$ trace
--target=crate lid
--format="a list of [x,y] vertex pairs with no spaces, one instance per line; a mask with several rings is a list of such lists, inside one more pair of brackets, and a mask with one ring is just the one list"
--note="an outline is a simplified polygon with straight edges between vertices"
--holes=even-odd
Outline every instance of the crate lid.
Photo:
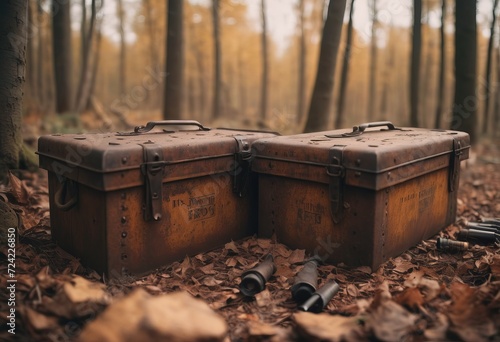
[[[73,179],[101,190],[111,190],[140,184],[143,180],[140,174],[141,165],[145,162],[145,149],[153,147],[159,148],[162,153],[161,161],[167,165],[187,165],[195,161],[198,165],[194,168],[183,168],[177,167],[175,174],[165,172],[166,181],[206,175],[230,170],[233,163],[234,155],[241,148],[235,138],[239,138],[250,144],[258,138],[275,136],[276,133],[218,128],[214,129],[206,128],[195,122],[199,129],[174,131],[170,130],[156,131],[147,126],[137,126],[134,132],[116,133],[54,134],[40,137],[38,144],[38,153],[40,157],[40,167],[54,172],[59,175]],[[208,162],[214,160],[224,161],[216,167],[212,167]],[[176,122],[177,125],[191,124],[192,121]],[[112,175],[118,175],[122,176],[122,181],[117,177],[113,179]],[[199,167],[205,160],[207,163],[205,167]],[[101,180],[104,176],[109,176],[107,180]],[[133,178],[128,174],[133,172]]]
[[[450,161],[450,154],[454,151],[458,156],[458,160],[467,159],[470,145],[469,134],[459,131],[410,128],[397,128],[389,122],[356,125],[352,131],[346,129],[293,135],[260,140],[253,145],[258,152],[252,168],[258,172],[325,183],[329,183],[330,175],[325,171],[332,163],[330,150],[335,149],[339,151],[346,184],[378,190],[448,166]],[[385,125],[388,128],[371,128]]]

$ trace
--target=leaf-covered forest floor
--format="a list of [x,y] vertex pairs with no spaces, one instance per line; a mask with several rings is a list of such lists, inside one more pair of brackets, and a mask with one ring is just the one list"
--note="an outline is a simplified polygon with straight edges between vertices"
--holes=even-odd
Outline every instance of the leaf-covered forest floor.
[[[293,278],[307,257],[303,250],[292,250],[268,240],[253,238],[228,243],[222,248],[178,261],[141,278],[108,279],[81,265],[79,261],[59,248],[51,241],[47,186],[45,173],[19,173],[20,180],[12,175],[9,187],[0,187],[0,200],[8,204],[20,217],[15,265],[16,293],[16,336],[8,333],[9,298],[7,270],[7,242],[3,236],[0,248],[0,339],[61,341],[78,339],[99,340],[105,335],[116,340],[156,341],[173,329],[197,339],[216,340],[225,334],[224,323],[228,328],[227,340],[359,340],[459,340],[476,341],[500,339],[500,245],[492,243],[482,245],[474,244],[466,251],[444,252],[436,249],[436,237],[448,237],[454,239],[463,220],[476,221],[484,217],[500,217],[500,140],[476,145],[472,158],[463,165],[459,192],[457,222],[430,239],[387,262],[373,272],[367,266],[353,269],[342,266],[323,265],[318,268],[322,284],[329,279],[337,280],[341,288],[321,314],[298,313],[289,293]],[[244,298],[237,289],[242,271],[251,268],[268,253],[274,254],[277,270],[267,287],[253,299]],[[175,291],[184,291],[208,304],[217,314],[187,301],[185,297],[170,297],[168,305],[141,305]],[[175,326],[164,324],[175,320]]]

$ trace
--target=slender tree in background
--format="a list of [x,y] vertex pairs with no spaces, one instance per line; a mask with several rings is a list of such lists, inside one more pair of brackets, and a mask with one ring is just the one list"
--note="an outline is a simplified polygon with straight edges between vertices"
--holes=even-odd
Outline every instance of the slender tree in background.
[[422,41],[426,43],[422,50],[425,51],[425,57],[420,68],[424,71],[422,80],[420,83],[419,97],[425,100],[419,102],[419,112],[423,114],[419,116],[419,120],[421,127],[427,127],[427,123],[428,119],[433,119],[427,115],[429,106],[427,106],[431,103],[430,96],[430,92],[432,84],[433,58],[435,48],[434,43],[433,30],[430,25],[430,19],[432,8],[432,4],[429,2],[423,2],[423,10],[425,21],[422,29],[423,31],[423,36]]
[[300,124],[302,120],[304,111],[305,95],[305,79],[306,57],[306,44],[305,40],[304,17],[304,4],[305,0],[299,0],[298,6],[299,28],[299,51],[298,80],[297,108],[296,121]]
[[336,62],[336,58],[340,42],[344,14],[346,6],[346,0],[330,0],[326,19],[323,28],[317,72],[309,109],[307,121],[304,131],[311,132],[323,130],[327,128],[329,120],[329,113],[334,81],[334,77]]
[[261,0],[261,9],[262,31],[262,36],[261,40],[262,44],[262,74],[261,102],[260,115],[262,120],[265,120],[267,116],[268,89],[269,67],[268,55],[267,32],[267,26],[265,10],[265,0]]
[[73,103],[72,99],[73,97],[71,77],[72,73],[72,57],[71,30],[70,7],[71,7],[70,0],[52,0],[52,14],[53,54],[55,81],[56,99],[56,113],[63,113],[70,110]]
[[410,125],[418,128],[419,124],[418,106],[419,108],[419,78],[421,51],[421,27],[422,5],[422,0],[413,0],[413,19],[412,42],[411,64],[410,73]]
[[476,67],[477,61],[477,38],[476,15],[477,5],[476,0],[455,0],[455,13],[456,17],[455,28],[455,55],[454,59],[455,67],[455,92],[451,125],[451,129],[460,130],[469,133],[472,142],[476,142],[477,116],[477,110],[478,100],[475,94],[476,80],[477,71]]
[[437,91],[437,95],[436,102],[437,100],[434,128],[440,128],[441,124],[443,101],[445,86],[445,72],[446,50],[445,24],[446,12],[446,0],[442,0],[441,13],[440,41],[440,53],[439,74],[439,78]]
[[222,75],[222,63],[220,35],[220,22],[219,13],[220,5],[219,0],[212,0],[212,12],[213,30],[214,52],[214,73],[213,114],[212,113],[213,118],[217,118],[221,115]]
[[490,31],[490,36],[488,44],[487,54],[486,59],[485,80],[486,84],[486,94],[484,110],[483,115],[483,123],[482,132],[487,133],[489,125],[490,99],[494,94],[494,89],[490,89],[491,87],[491,72],[492,56],[494,41],[495,34],[496,16],[496,11],[498,4],[499,0],[494,0],[492,12],[492,21]]
[[355,0],[351,0],[349,15],[349,19],[347,29],[347,35],[343,59],[341,78],[340,82],[337,112],[335,123],[335,128],[341,128],[343,124],[344,109],[346,96],[346,92],[348,80],[349,62],[350,62],[353,28],[353,17]]
[[[76,112],[80,112],[85,109],[85,107],[88,101],[91,84],[91,73],[92,69],[89,70],[90,58],[92,50],[92,44],[95,34],[95,24],[97,12],[96,4],[96,0],[91,0],[91,16],[89,21],[87,24],[86,11],[86,1],[82,0],[82,16],[81,33],[82,37],[81,44],[81,61],[80,76],[75,101],[75,106],[74,108]],[[122,71],[120,70],[120,76]]]
[[37,81],[38,93],[37,91],[38,98],[38,102],[42,109],[45,105],[45,76],[43,64],[44,60],[44,47],[45,43],[43,37],[44,37],[44,33],[43,29],[44,25],[44,13],[42,5],[42,0],[37,0],[37,38],[37,75]]
[[[101,19],[97,21],[96,26],[96,30],[95,47],[94,51],[92,71],[90,73],[91,78],[89,82],[90,86],[85,107],[87,109],[91,108],[93,95],[94,95],[98,69],[100,60],[101,45],[102,33],[102,28],[103,16],[101,16]],[[101,0],[101,9],[102,11],[103,1]]]
[[[495,136],[500,136],[500,131],[499,133],[500,125],[500,72],[500,34],[498,34],[498,47],[496,51],[497,55],[497,88],[496,92],[495,117],[495,125],[493,125],[495,134]],[[500,30],[500,24],[499,26],[499,32]]]
[[377,43],[376,39],[377,21],[377,13],[376,0],[372,0],[371,12],[372,16],[371,41],[370,59],[369,82],[369,96],[367,110],[367,117],[369,121],[373,121],[374,119],[376,104],[376,83],[377,61]]
[[126,45],[124,25],[124,19],[125,21],[124,15],[123,0],[117,0],[117,12],[119,20],[118,27],[120,38],[120,42],[119,67],[118,71],[119,79],[119,94],[121,95],[125,94],[126,90]]
[[164,91],[164,98],[163,117],[166,119],[178,119],[182,117],[183,83],[183,65],[184,61],[183,40],[183,0],[168,0],[167,36],[166,53],[166,70],[167,76]]
[[[29,98],[31,103],[35,104],[37,100],[37,81],[36,76],[37,76],[35,60],[35,55],[34,34],[28,35],[26,56],[27,66],[27,70],[26,74],[27,78],[26,97]],[[28,0],[28,27],[34,28],[36,24],[34,21],[35,16],[34,15],[35,5],[32,0]]]
[[393,36],[394,28],[391,23],[389,27],[389,34],[387,46],[385,50],[386,57],[385,62],[382,91],[382,96],[381,101],[380,112],[383,117],[387,117],[389,114],[389,108],[388,104],[389,100],[389,90],[391,82],[391,76],[394,71],[395,65],[396,48],[397,44]]
[[23,86],[25,79],[27,32],[27,14],[28,0],[18,0],[14,1],[0,1],[0,83],[2,86],[0,88],[0,183],[6,182],[7,176],[7,170],[19,168],[20,162],[22,158],[22,138],[21,134],[22,114]]

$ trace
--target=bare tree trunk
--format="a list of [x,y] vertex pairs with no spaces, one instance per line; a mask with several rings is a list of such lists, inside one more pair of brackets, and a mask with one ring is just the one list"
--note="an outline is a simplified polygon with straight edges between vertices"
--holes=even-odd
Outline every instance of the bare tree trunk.
[[[35,61],[36,58],[34,40],[34,34],[28,35],[26,58],[27,64],[27,82],[26,97],[29,99],[29,103],[36,106],[38,96],[37,85],[37,73]],[[31,31],[35,27],[34,18],[35,18],[34,13],[35,5],[32,0],[28,0],[28,27],[31,27]]]
[[6,182],[8,170],[19,168],[22,151],[22,138],[21,133],[22,115],[23,86],[25,79],[26,56],[28,9],[28,0],[0,1],[0,83],[2,86],[0,88],[0,183]]
[[[80,79],[79,81],[77,95],[75,99],[75,111],[80,112],[85,108],[90,98],[91,76],[91,71],[89,72],[90,57],[93,45],[92,46],[97,11],[96,6],[96,0],[92,0],[91,5],[91,16],[87,29],[87,25],[83,24],[83,20],[86,20],[86,14],[82,15],[82,24],[81,29],[85,38],[86,39],[82,39],[82,49],[81,54],[82,60],[80,72]],[[85,8],[85,0],[83,0],[83,5]]]
[[71,110],[73,94],[72,89],[73,89],[71,80],[72,70],[71,26],[70,7],[70,0],[52,0],[52,15],[53,52],[56,98],[56,113],[63,113]]
[[489,121],[490,98],[494,93],[494,89],[490,89],[491,85],[491,75],[492,53],[494,42],[495,33],[496,17],[496,11],[498,4],[499,0],[494,0],[492,12],[492,21],[490,31],[490,35],[486,59],[486,68],[485,72],[486,88],[486,96],[483,117],[483,122],[482,133],[488,133]]
[[44,27],[44,14],[42,6],[42,0],[37,0],[37,23],[38,27],[37,38],[37,76],[37,81],[36,86],[38,89],[37,94],[38,98],[38,102],[41,108],[45,107],[46,98],[45,87],[45,78],[43,62],[44,62],[44,47],[45,43],[44,38],[44,32],[42,28]]
[[441,125],[442,112],[445,84],[445,73],[446,51],[446,44],[445,29],[446,7],[446,0],[442,0],[441,16],[440,39],[440,48],[439,83],[437,91],[437,102],[434,127],[439,129]]
[[410,84],[410,125],[414,127],[419,127],[419,115],[418,110],[419,102],[419,75],[420,69],[421,47],[421,26],[422,4],[422,0],[413,0],[413,20],[412,43],[411,66],[410,75],[411,73]]
[[123,0],[117,0],[117,12],[119,19],[119,24],[118,29],[120,36],[120,47],[119,68],[119,95],[122,95],[126,93],[126,46],[124,26],[124,17]]
[[263,121],[266,119],[267,115],[268,89],[269,67],[268,55],[267,38],[267,26],[265,10],[265,0],[261,0],[261,9],[262,31],[262,41],[261,39],[262,47],[262,64],[263,62],[262,71],[262,78],[261,99],[261,103],[260,116]]
[[[493,124],[494,130],[494,135],[496,136],[500,136],[500,131],[499,133],[500,127],[500,33],[498,36],[498,47],[496,51],[497,55],[497,85],[496,94],[495,115],[494,126]],[[500,26],[499,24],[499,28],[500,30]]]
[[368,121],[373,121],[375,118],[375,108],[377,108],[376,103],[376,83],[377,61],[377,43],[376,39],[377,19],[377,13],[376,0],[372,0],[372,9],[371,7],[372,15],[371,42],[370,65],[369,95],[367,106],[367,115]]
[[[428,104],[432,102],[430,93],[431,85],[431,80],[433,61],[434,44],[434,40],[432,36],[433,33],[429,22],[430,18],[430,14],[431,8],[429,3],[423,3],[426,5],[424,13],[426,18],[425,23],[425,39],[422,39],[426,42],[425,55],[425,59],[422,68],[424,72],[423,79],[421,83],[420,93],[423,99],[427,99],[424,101],[420,101],[420,112],[422,113],[420,117],[420,125],[423,127],[427,127],[427,122],[433,119],[429,116],[430,110],[427,110]],[[429,126],[431,125],[429,122]]]
[[352,37],[353,25],[353,16],[354,10],[355,0],[351,0],[348,25],[347,30],[347,35],[346,42],[343,59],[342,71],[340,85],[338,102],[337,113],[335,124],[335,128],[341,128],[343,124],[344,110],[346,97],[346,93],[348,78],[349,65],[351,54]]
[[391,75],[395,69],[395,64],[396,46],[392,32],[394,28],[391,25],[390,32],[388,40],[388,47],[387,45],[386,50],[390,56],[386,57],[386,62],[384,70],[383,84],[381,104],[381,108],[380,112],[382,116],[386,118],[388,115],[389,110],[388,109],[389,90],[391,78]]
[[302,120],[304,114],[305,98],[305,89],[306,53],[305,31],[304,24],[304,0],[299,0],[298,8],[299,20],[299,54],[298,87],[297,108],[296,121],[300,124]]
[[222,62],[220,36],[220,22],[219,13],[220,5],[219,0],[212,0],[212,12],[213,30],[214,52],[214,80],[213,107],[212,118],[218,118],[221,114],[221,108],[222,74],[221,64]]
[[154,12],[151,2],[151,0],[144,0],[145,8],[147,17],[146,18],[150,43],[149,45],[151,62],[153,69],[155,69],[158,64],[158,59],[156,45],[156,39],[155,24],[153,12]]
[[339,47],[344,15],[346,4],[346,0],[330,0],[327,16],[323,28],[318,65],[316,78],[309,109],[307,122],[304,131],[311,132],[323,130],[327,128],[328,124],[330,106],[332,95],[337,52]]
[[248,112],[247,109],[246,85],[246,79],[244,75],[244,72],[246,67],[243,61],[241,45],[240,44],[240,48],[238,50],[238,71],[239,93],[239,105],[242,111],[243,116],[246,116]]
[[477,137],[477,112],[478,100],[475,94],[476,79],[477,71],[476,67],[477,63],[477,37],[476,16],[477,4],[475,0],[456,0],[455,4],[456,9],[455,52],[455,91],[453,107],[453,115],[451,125],[451,129],[466,131],[470,136],[471,142],[475,142]]
[[[91,79],[90,82],[90,86],[85,107],[87,110],[92,107],[92,98],[94,94],[95,90],[95,86],[97,77],[97,72],[99,67],[101,47],[102,29],[102,24],[103,18],[101,18],[96,25],[96,38],[95,42],[94,55],[93,59],[94,59],[92,70],[90,74]],[[101,2],[101,10],[103,4]]]
[[166,119],[178,119],[182,117],[183,89],[183,65],[184,61],[183,42],[183,0],[169,0],[168,5],[167,47],[166,56],[166,70],[167,76],[164,91],[164,98],[163,117]]

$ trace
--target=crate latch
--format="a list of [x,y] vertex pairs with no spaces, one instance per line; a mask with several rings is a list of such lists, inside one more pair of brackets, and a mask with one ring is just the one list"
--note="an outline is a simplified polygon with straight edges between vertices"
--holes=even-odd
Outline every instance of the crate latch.
[[140,145],[143,147],[144,155],[144,162],[141,166],[141,171],[144,177],[145,183],[145,202],[143,208],[143,216],[146,221],[152,221],[150,220],[159,221],[162,217],[162,194],[163,172],[165,164],[163,157],[163,152],[161,147],[152,143],[145,143]]
[[239,197],[243,197],[246,193],[250,175],[251,169],[251,163],[253,159],[254,155],[251,149],[250,144],[241,137],[234,137],[238,145],[238,149],[234,156],[235,157],[234,166],[232,171],[233,179],[233,192],[239,196]]
[[331,205],[331,212],[332,218],[335,223],[339,223],[343,219],[344,213],[344,189],[345,169],[343,165],[343,151],[346,145],[334,145],[329,151],[329,165],[327,165],[327,173],[330,177],[329,189],[329,193]]
[[462,153],[461,147],[461,143],[458,139],[453,139],[453,146],[450,157],[448,184],[449,192],[454,192],[456,189],[457,180],[459,175],[460,167],[460,156]]

